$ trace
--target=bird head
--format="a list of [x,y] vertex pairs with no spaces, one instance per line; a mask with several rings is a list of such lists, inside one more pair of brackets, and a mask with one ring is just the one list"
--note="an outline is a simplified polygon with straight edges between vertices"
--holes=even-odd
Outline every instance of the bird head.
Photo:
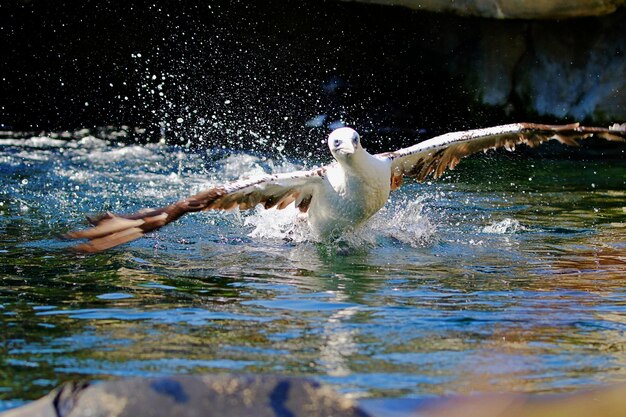
[[342,127],[331,132],[328,138],[328,145],[331,152],[336,159],[343,157],[349,157],[359,150],[361,147],[359,134],[353,129],[348,127]]

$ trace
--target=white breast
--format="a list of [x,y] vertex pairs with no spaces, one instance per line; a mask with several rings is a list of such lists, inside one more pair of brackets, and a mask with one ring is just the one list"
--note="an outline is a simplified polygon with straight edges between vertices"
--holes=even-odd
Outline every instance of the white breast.
[[308,214],[308,222],[314,234],[319,238],[323,239],[339,235],[345,231],[352,229],[361,225],[384,206],[389,197],[390,189],[391,163],[387,160],[373,156],[364,151],[348,164],[335,164],[327,171],[325,187],[312,199]]

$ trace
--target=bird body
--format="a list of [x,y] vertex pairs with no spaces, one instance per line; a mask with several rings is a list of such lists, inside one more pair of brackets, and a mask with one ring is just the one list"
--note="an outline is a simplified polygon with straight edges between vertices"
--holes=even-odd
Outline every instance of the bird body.
[[329,147],[337,162],[328,167],[323,184],[308,209],[308,223],[314,235],[319,239],[328,239],[339,235],[347,230],[355,228],[361,225],[383,207],[389,198],[390,190],[391,161],[387,158],[381,158],[370,154],[361,146],[357,132],[349,128],[341,128],[334,131],[329,137]]
[[462,158],[474,153],[502,147],[510,151],[520,144],[533,147],[552,139],[570,146],[578,146],[578,140],[596,136],[608,140],[625,142],[626,124],[616,124],[608,128],[585,127],[578,124],[560,125],[547,125],[527,123],[517,123],[487,128],[449,133],[429,139],[407,148],[375,155],[370,154],[362,147],[359,134],[353,129],[346,127],[335,130],[328,136],[328,146],[336,162],[313,170],[267,175],[241,180],[211,188],[161,208],[144,210],[128,215],[104,214],[95,218],[88,218],[94,227],[69,233],[65,236],[70,239],[87,239],[86,243],[76,245],[74,249],[81,252],[99,252],[136,239],[171,222],[188,213],[206,210],[248,209],[261,205],[267,209],[274,207],[282,209],[294,203],[306,220],[314,237],[322,240],[336,238],[345,232],[359,227],[384,206],[391,192],[402,184],[404,176],[423,181],[429,176],[440,177],[446,169],[453,169]]

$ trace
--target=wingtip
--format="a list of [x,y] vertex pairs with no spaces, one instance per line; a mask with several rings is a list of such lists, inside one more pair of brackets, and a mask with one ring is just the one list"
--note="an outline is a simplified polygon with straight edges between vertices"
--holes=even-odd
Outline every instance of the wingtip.
[[92,254],[100,252],[100,250],[98,250],[88,243],[82,243],[84,244],[75,245],[68,248],[68,251],[77,254]]
[[101,222],[104,220],[111,219],[115,217],[116,216],[112,213],[108,211],[95,216],[85,216],[86,219],[91,225],[96,226]]
[[170,217],[171,208],[176,206],[172,205],[164,208],[153,210],[143,210],[131,215],[116,215],[109,212],[93,217],[87,217],[92,226],[84,229],[71,231],[62,235],[63,239],[73,240],[79,240],[84,239],[88,242],[81,243],[70,248],[73,252],[84,253],[96,253],[124,244],[141,237],[146,233],[156,230],[180,216],[182,214],[174,210],[174,215]]
[[144,232],[140,228],[135,227],[124,230],[101,237],[92,239],[87,242],[75,245],[69,249],[76,253],[98,253],[106,250],[135,240],[143,236]]
[[608,127],[608,130],[611,132],[626,132],[626,123],[620,123],[622,124],[615,123]]

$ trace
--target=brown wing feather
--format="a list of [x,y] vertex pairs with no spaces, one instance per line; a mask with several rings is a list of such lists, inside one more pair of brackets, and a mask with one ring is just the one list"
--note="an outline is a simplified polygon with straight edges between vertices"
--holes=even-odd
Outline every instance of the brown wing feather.
[[294,202],[301,211],[306,211],[315,191],[316,186],[327,171],[325,167],[313,170],[259,177],[253,179],[235,182],[206,190],[167,206],[155,209],[145,209],[129,215],[119,215],[107,213],[94,218],[87,218],[94,227],[67,233],[65,237],[69,239],[85,239],[89,240],[72,248],[77,251],[90,253],[99,252],[129,242],[176,220],[187,213],[205,210],[229,210],[237,207],[242,210],[253,208],[259,204],[263,204],[265,208],[276,207],[281,210]]
[[415,177],[418,181],[422,181],[431,175],[436,178],[440,177],[447,169],[453,169],[464,157],[479,152],[503,147],[508,150],[514,150],[516,145],[523,144],[533,148],[548,140],[556,140],[563,144],[571,146],[579,146],[578,140],[594,136],[613,141],[625,141],[626,133],[626,124],[615,124],[608,128],[580,126],[578,123],[565,125],[549,125],[526,123],[518,123],[488,128],[449,133],[427,140],[411,147],[378,155],[392,160],[392,178],[399,176]]

